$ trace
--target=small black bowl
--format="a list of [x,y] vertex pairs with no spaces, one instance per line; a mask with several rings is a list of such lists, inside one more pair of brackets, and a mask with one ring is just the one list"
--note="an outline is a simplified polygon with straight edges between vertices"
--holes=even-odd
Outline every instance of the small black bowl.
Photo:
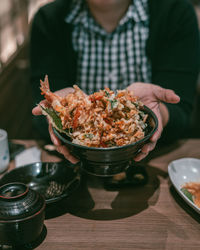
[[54,203],[70,195],[79,187],[80,181],[80,177],[79,170],[78,166],[72,166],[69,162],[65,161],[66,162],[38,162],[26,165],[12,170],[6,173],[0,180],[0,185],[4,185],[4,184],[16,181],[26,184],[27,186],[41,194],[45,199],[46,204]]
[[32,190],[23,183],[14,182],[0,186],[0,245],[9,245],[13,246],[25,244],[34,241],[41,233],[43,229],[45,216],[45,202],[44,197],[37,192]]
[[142,111],[148,115],[147,123],[148,125],[146,129],[144,138],[134,143],[123,146],[107,148],[101,148],[89,147],[76,144],[71,142],[70,139],[63,134],[59,132],[54,128],[54,132],[59,139],[67,146],[72,154],[77,157],[81,161],[82,169],[89,173],[93,175],[100,176],[112,176],[121,172],[125,170],[129,163],[133,158],[140,150],[144,144],[148,142],[157,129],[158,125],[158,120],[156,116],[151,109],[143,105]]

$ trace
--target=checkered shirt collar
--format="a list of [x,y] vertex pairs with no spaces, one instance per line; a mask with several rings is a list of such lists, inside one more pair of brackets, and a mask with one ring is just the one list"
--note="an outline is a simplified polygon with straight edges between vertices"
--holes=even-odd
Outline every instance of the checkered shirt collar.
[[[91,28],[95,31],[102,33],[105,33],[103,29],[99,26],[91,16],[89,13],[88,8],[85,2],[85,0],[73,0],[70,13],[65,19],[66,22],[70,24],[79,24],[83,25],[87,29]],[[135,22],[144,22],[148,20],[148,16],[147,9],[148,9],[147,2],[149,0],[133,0],[131,5],[130,5],[126,14],[120,21],[118,27],[123,26],[127,21],[132,20]]]

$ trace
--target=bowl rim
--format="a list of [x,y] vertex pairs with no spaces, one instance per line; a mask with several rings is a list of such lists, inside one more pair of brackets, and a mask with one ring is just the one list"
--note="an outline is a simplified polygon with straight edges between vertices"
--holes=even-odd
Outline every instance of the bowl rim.
[[1,199],[8,200],[14,200],[18,199],[18,198],[23,196],[27,194],[29,191],[29,187],[23,183],[21,182],[10,182],[12,183],[7,183],[1,186],[0,187],[0,191],[7,186],[12,184],[13,185],[20,185],[24,187],[25,189],[23,193],[15,196],[13,197],[8,197],[1,195],[1,192],[0,195],[0,199],[3,198]]
[[113,151],[122,149],[126,149],[128,148],[139,144],[142,143],[147,140],[154,134],[158,127],[158,119],[154,112],[149,108],[145,105],[143,105],[143,108],[147,110],[151,115],[155,123],[155,126],[149,134],[148,134],[142,139],[133,143],[121,146],[110,147],[106,148],[89,147],[87,146],[81,145],[74,143],[71,142],[61,135],[56,129],[57,128],[52,127],[55,134],[62,142],[66,143],[71,146],[75,147],[79,149],[81,149],[93,151]]

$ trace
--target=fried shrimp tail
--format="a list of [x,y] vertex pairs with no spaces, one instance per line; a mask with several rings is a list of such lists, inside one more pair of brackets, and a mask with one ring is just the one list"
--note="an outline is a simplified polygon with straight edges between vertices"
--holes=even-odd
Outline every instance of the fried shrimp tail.
[[63,105],[61,104],[62,100],[63,99],[59,96],[50,91],[49,83],[48,78],[48,77],[46,74],[44,81],[40,80],[40,86],[41,84],[40,90],[41,88],[41,94],[44,95],[45,98],[48,102],[53,108],[55,110],[59,112],[63,109]]

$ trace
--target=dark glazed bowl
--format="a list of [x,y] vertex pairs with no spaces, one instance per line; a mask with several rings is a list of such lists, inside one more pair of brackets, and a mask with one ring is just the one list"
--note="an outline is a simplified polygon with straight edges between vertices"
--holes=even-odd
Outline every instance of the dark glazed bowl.
[[0,187],[0,245],[10,245],[15,246],[25,244],[34,241],[41,233],[43,229],[45,216],[45,201],[43,197],[38,193],[30,189],[24,183],[12,182],[14,183],[9,183]]
[[59,133],[55,128],[54,132],[57,136],[69,149],[73,155],[80,159],[83,170],[94,175],[101,176],[111,176],[119,173],[123,171],[127,167],[129,163],[133,158],[140,150],[145,143],[147,143],[157,129],[158,125],[158,121],[156,115],[148,107],[144,106],[143,109],[144,113],[148,114],[147,124],[148,124],[146,129],[144,138],[134,143],[123,146],[108,148],[97,148],[84,146],[76,144],[71,142],[70,139],[63,134]]
[[66,161],[67,162],[38,162],[30,164],[16,168],[6,173],[0,180],[0,186],[14,181],[26,184],[29,187],[42,195],[45,199],[47,205],[58,201],[62,199],[71,195],[79,186],[81,177],[80,178],[79,169],[74,166]]

